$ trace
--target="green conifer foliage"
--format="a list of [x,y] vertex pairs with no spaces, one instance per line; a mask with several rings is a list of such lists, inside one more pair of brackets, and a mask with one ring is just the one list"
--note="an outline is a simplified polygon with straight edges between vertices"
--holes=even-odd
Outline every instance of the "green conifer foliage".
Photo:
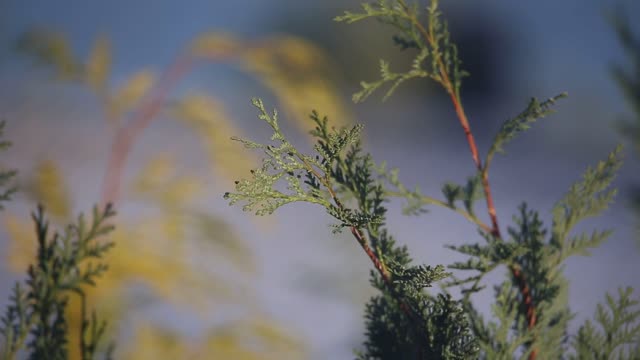
[[368,354],[362,353],[359,357],[398,358],[439,358],[466,359],[475,355],[478,349],[472,338],[460,303],[443,294],[433,298],[421,290],[449,275],[443,266],[414,266],[406,247],[398,246],[384,226],[386,210],[383,204],[387,199],[382,184],[376,180],[375,167],[370,155],[362,153],[358,137],[362,125],[339,129],[328,129],[328,119],[314,112],[311,116],[316,128],[310,132],[317,140],[315,148],[317,155],[306,155],[295,149],[280,130],[276,111],[270,114],[265,108],[261,100],[254,99],[253,104],[259,109],[259,118],[267,123],[273,130],[272,140],[275,144],[261,144],[245,139],[233,138],[243,143],[246,148],[262,150],[266,156],[262,167],[251,171],[252,178],[237,181],[236,192],[225,193],[225,197],[232,204],[242,201],[244,211],[253,211],[258,215],[270,214],[282,205],[299,201],[319,204],[339,222],[334,226],[337,232],[347,227],[377,269],[371,273],[371,284],[381,292],[367,304],[366,313],[368,324]]
[[[605,304],[598,304],[594,322],[587,320],[579,329],[578,333],[572,340],[572,345],[576,353],[571,355],[570,359],[640,359],[640,302],[632,297],[633,288],[618,289],[617,299],[607,293],[605,297]],[[612,74],[632,108],[635,117],[618,124],[621,133],[632,141],[636,154],[640,154],[640,39],[633,34],[628,18],[619,13],[612,19],[612,23],[619,39],[632,64],[632,70],[626,71],[622,66],[613,66]],[[640,240],[640,191],[637,187],[632,192],[632,200],[635,212],[639,215],[638,228],[638,240]]]
[[[544,101],[532,99],[523,112],[504,123],[483,160],[479,154],[460,93],[465,72],[436,0],[430,1],[424,14],[419,4],[411,5],[402,0],[379,0],[363,4],[361,12],[346,12],[334,20],[350,23],[373,18],[396,29],[395,43],[403,49],[414,49],[417,55],[407,71],[392,71],[389,62],[380,61],[380,80],[360,83],[363,89],[352,97],[355,102],[362,101],[387,84],[386,99],[403,82],[411,79],[428,78],[440,84],[449,96],[468,143],[475,166],[474,173],[465,184],[446,183],[443,187],[444,200],[424,195],[417,189],[412,191],[398,179],[398,169],[389,170],[385,164],[376,165],[370,155],[364,153],[357,138],[363,126],[334,129],[314,111],[310,116],[316,128],[310,132],[317,140],[314,155],[303,154],[288,141],[279,126],[276,111],[269,113],[260,100],[253,100],[260,117],[273,131],[270,145],[234,137],[247,148],[261,150],[265,156],[262,167],[251,171],[251,178],[237,181],[235,191],[224,194],[231,204],[242,203],[243,210],[266,216],[285,204],[302,201],[320,205],[337,220],[336,231],[347,228],[372,262],[371,283],[379,292],[365,306],[366,334],[363,350],[356,353],[359,359],[564,359],[639,358],[640,327],[637,301],[632,299],[632,289],[621,290],[617,300],[607,294],[608,311],[601,305],[595,318],[602,328],[602,333],[588,321],[576,335],[568,334],[568,323],[574,316],[568,304],[568,282],[563,273],[564,262],[572,255],[589,255],[589,250],[602,244],[610,234],[609,230],[575,234],[573,230],[577,223],[604,212],[617,193],[610,186],[621,163],[622,147],[618,147],[594,167],[588,169],[551,211],[552,223],[545,226],[537,212],[522,202],[505,234],[500,229],[489,179],[489,169],[495,154],[504,152],[504,146],[538,119],[549,115],[555,102],[567,95],[563,93]],[[478,227],[481,242],[448,247],[469,257],[466,261],[452,264],[448,268],[469,272],[470,276],[459,278],[447,272],[443,265],[413,265],[408,248],[398,245],[385,226],[386,202],[395,197],[406,199],[405,214],[424,214],[426,205],[437,205],[455,211]],[[490,320],[485,319],[473,305],[472,295],[483,289],[481,282],[487,274],[501,267],[508,269],[507,278],[494,288],[495,299]],[[462,289],[462,298],[456,300],[446,291],[437,293],[424,290],[442,279],[445,286]],[[476,201],[483,199],[491,222],[487,224],[477,216]],[[624,347],[635,343],[633,350]]]

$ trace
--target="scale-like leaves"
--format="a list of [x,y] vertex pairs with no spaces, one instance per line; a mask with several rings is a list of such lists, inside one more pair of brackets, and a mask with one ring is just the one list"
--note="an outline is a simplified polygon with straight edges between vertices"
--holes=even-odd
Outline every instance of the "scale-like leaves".
[[640,301],[632,297],[633,289],[628,287],[624,289],[619,287],[617,299],[606,293],[606,305],[598,304],[595,320],[599,327],[595,326],[591,320],[587,320],[580,328],[577,335],[571,341],[576,354],[571,356],[571,359],[597,360],[614,358],[624,360],[631,360],[640,358]]
[[621,159],[622,146],[618,146],[604,161],[600,161],[595,168],[589,167],[583,176],[582,181],[577,182],[571,186],[568,192],[561,200],[557,202],[552,211],[553,217],[552,235],[551,244],[563,252],[563,257],[576,253],[583,253],[588,248],[599,244],[607,238],[608,232],[594,232],[591,236],[581,235],[567,239],[568,234],[577,223],[584,219],[598,215],[607,208],[612,201],[617,191],[609,188],[617,171],[622,164]]
[[488,359],[498,359],[505,360],[514,358],[514,353],[529,340],[531,340],[531,336],[526,334],[524,336],[512,333],[513,325],[518,323],[518,319],[520,314],[519,309],[518,292],[510,281],[505,281],[498,285],[494,286],[494,291],[496,300],[491,306],[491,312],[493,316],[486,326],[489,333],[488,342],[479,346],[484,349],[483,358]]
[[540,103],[536,98],[532,98],[524,111],[514,118],[507,120],[502,126],[495,138],[487,154],[484,166],[487,170],[495,153],[504,153],[503,147],[520,133],[530,128],[530,124],[553,113],[552,107],[557,100],[567,97],[567,93],[562,93]]
[[401,286],[403,292],[420,292],[423,288],[431,287],[434,283],[450,276],[450,273],[446,272],[444,265],[438,265],[434,267],[424,265],[407,267],[398,265],[391,262],[392,263],[386,263],[393,276],[393,282]]
[[[439,83],[453,96],[458,99],[462,79],[469,74],[460,68],[461,62],[459,58],[456,45],[451,42],[447,24],[440,19],[441,14],[438,7],[438,1],[432,1],[427,9],[427,23],[423,25],[419,20],[422,16],[417,4],[410,6],[403,0],[379,0],[374,3],[362,3],[363,12],[357,13],[346,11],[343,15],[335,17],[334,20],[349,23],[360,21],[365,19],[374,18],[395,28],[401,34],[393,37],[394,42],[404,48],[417,48],[417,52],[408,71],[399,73],[391,72],[388,61],[380,60],[380,80],[372,82],[361,82],[362,90],[353,95],[353,102],[362,102],[383,85],[392,83],[383,98],[385,100],[390,97],[400,84],[410,79],[428,77]],[[428,69],[424,68],[427,63]]]
[[[240,138],[231,139],[242,142],[247,149],[261,149],[267,157],[263,161],[262,167],[251,171],[252,179],[243,179],[236,182],[236,193],[225,193],[224,197],[230,200],[230,205],[240,202],[244,202],[243,211],[254,211],[259,215],[270,214],[278,208],[288,203],[300,201],[319,204],[326,208],[329,213],[344,222],[356,221],[357,222],[366,221],[366,217],[332,205],[324,191],[333,191],[329,176],[329,163],[335,159],[336,154],[355,141],[361,130],[361,126],[338,130],[331,132],[327,129],[326,120],[314,113],[311,118],[316,124],[316,129],[311,132],[317,136],[326,134],[326,138],[320,138],[315,148],[322,155],[314,157],[302,154],[289,142],[281,131],[278,122],[278,115],[276,111],[271,114],[267,112],[261,100],[255,98],[252,103],[259,111],[259,118],[269,124],[273,131],[271,139],[276,145],[267,145]],[[281,183],[286,184],[285,190],[279,190]],[[302,181],[304,175],[308,179]],[[319,188],[320,183],[324,189]]]
[[462,201],[468,214],[475,216],[473,206],[476,200],[484,198],[484,194],[482,189],[481,179],[479,175],[473,176],[468,178],[467,183],[463,186],[450,182],[445,183],[442,190],[444,196],[447,201],[448,206],[452,208],[456,208],[456,202]]
[[432,300],[427,300],[426,296],[416,300],[415,309],[421,317],[413,322],[405,316],[391,295],[375,296],[367,303],[365,312],[366,326],[365,350],[357,353],[359,359],[469,359],[476,358],[478,349],[469,331],[466,317],[458,303],[447,296],[440,294]]
[[149,91],[155,83],[155,75],[150,69],[144,69],[135,73],[128,78],[118,87],[110,98],[107,111],[109,112],[111,118],[117,119],[126,113],[132,110],[135,105],[139,103],[142,99]]
[[96,93],[101,94],[105,91],[108,83],[108,78],[110,74],[111,60],[111,49],[109,41],[105,35],[98,37],[94,44],[94,46],[89,55],[86,65],[86,74],[87,82],[93,89]]

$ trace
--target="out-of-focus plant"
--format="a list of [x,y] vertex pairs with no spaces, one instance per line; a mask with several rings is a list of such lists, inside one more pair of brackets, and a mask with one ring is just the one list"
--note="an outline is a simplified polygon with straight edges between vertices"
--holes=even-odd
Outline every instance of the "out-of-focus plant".
[[[614,27],[619,41],[623,48],[630,66],[616,65],[612,67],[612,75],[622,92],[631,107],[632,113],[631,117],[618,123],[619,132],[631,142],[637,157],[640,158],[640,29],[636,29],[636,33],[632,27],[632,21],[629,14],[625,14],[620,10],[611,18],[611,22]],[[631,190],[632,204],[637,215],[637,234],[638,244],[640,244],[640,185],[637,185]]]
[[[17,191],[17,186],[11,183],[15,178],[17,171],[15,170],[10,170],[2,169],[0,172],[0,210],[4,210],[4,206],[3,203],[11,200],[12,195]],[[11,146],[11,141],[2,140],[0,143],[0,151],[4,151]],[[0,137],[4,136],[4,130],[6,123],[5,121],[0,121]]]
[[[229,134],[239,133],[228,110],[212,95],[194,91],[178,95],[173,89],[196,67],[219,62],[232,64],[252,75],[271,90],[295,124],[302,127],[307,104],[312,102],[332,110],[331,114],[343,124],[349,124],[349,115],[328,75],[330,71],[327,55],[319,48],[300,38],[281,36],[250,41],[215,32],[202,34],[191,43],[161,75],[147,67],[132,74],[120,84],[111,82],[113,57],[109,39],[105,36],[98,37],[88,55],[83,59],[77,56],[63,34],[43,29],[26,32],[19,40],[17,48],[39,63],[50,66],[55,80],[89,89],[102,106],[105,125],[113,130],[113,135],[100,195],[102,203],[143,202],[156,208],[155,213],[116,219],[117,228],[109,237],[117,246],[104,257],[111,269],[101,280],[99,287],[87,289],[87,306],[96,307],[111,323],[109,336],[115,336],[116,325],[128,317],[137,305],[131,290],[132,285],[141,283],[153,292],[153,300],[192,307],[201,312],[210,311],[213,302],[219,309],[226,304],[242,305],[247,315],[214,329],[196,343],[184,338],[177,332],[145,323],[136,325],[135,340],[122,344],[122,357],[135,359],[177,358],[170,354],[190,354],[192,358],[235,358],[239,359],[300,358],[305,351],[302,340],[265,315],[258,300],[246,294],[250,289],[238,284],[251,280],[256,267],[250,245],[238,236],[231,225],[222,217],[202,208],[196,200],[206,195],[202,179],[179,170],[175,159],[164,146],[158,147],[156,156],[139,169],[131,185],[123,185],[125,165],[141,134],[162,114],[178,121],[191,129],[200,138],[214,177],[226,179],[255,164],[255,158],[244,152],[238,152],[228,141]],[[52,220],[59,225],[69,221],[74,199],[63,172],[53,159],[45,159],[37,165],[32,176],[23,181],[25,193],[31,199],[45,205]],[[4,219],[11,239],[5,259],[13,271],[22,271],[35,252],[28,223],[10,212]],[[66,311],[70,342],[75,343],[82,324],[79,302],[71,298]],[[70,347],[69,358],[79,359],[82,355]]]
[[[3,338],[0,360],[15,360],[22,350],[27,350],[29,360],[45,359],[60,360],[68,359],[72,348],[84,360],[94,359],[98,353],[105,353],[105,358],[110,359],[114,348],[113,342],[105,346],[103,339],[108,321],[97,317],[95,309],[89,316],[86,293],[89,286],[96,286],[96,279],[104,274],[108,267],[104,262],[96,262],[112,247],[114,243],[100,239],[112,230],[113,226],[105,224],[108,218],[115,215],[110,204],[102,211],[94,208],[92,221],[88,224],[81,214],[75,223],[67,226],[63,234],[54,233],[50,235],[48,221],[41,206],[32,216],[35,226],[37,241],[37,251],[35,255],[35,261],[28,266],[26,285],[27,291],[19,282],[13,287],[10,302],[0,324],[0,334]],[[71,327],[67,313],[71,298],[80,302],[79,314],[80,320],[80,328]],[[77,342],[69,342],[70,333],[76,331]]]

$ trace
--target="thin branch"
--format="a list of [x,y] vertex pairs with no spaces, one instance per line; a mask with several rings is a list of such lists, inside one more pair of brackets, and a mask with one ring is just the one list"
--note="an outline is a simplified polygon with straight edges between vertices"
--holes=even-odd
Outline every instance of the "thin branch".
[[[402,310],[412,321],[416,321],[416,314],[411,309],[409,305],[404,301],[400,295],[395,293],[392,280],[391,275],[381,261],[368,244],[368,242],[362,231],[355,226],[350,226],[350,231],[372,262],[374,266],[381,276],[383,280],[387,285],[391,293],[395,296]],[[330,179],[326,173],[325,176],[321,176],[318,172],[312,165],[308,163],[304,157],[298,154],[299,159],[303,162],[309,171],[319,180],[328,191],[330,196],[338,208],[345,209],[331,185]]]
[[[460,208],[451,206],[445,202],[426,195],[421,195],[419,199],[422,204],[436,205],[455,211],[469,221],[475,224],[488,233],[492,233],[492,228],[479,219],[474,215]],[[405,195],[399,192],[387,191],[386,190],[385,195],[393,197],[404,197]]]
[[[497,218],[497,214],[491,191],[488,174],[488,169],[483,168],[479,155],[478,149],[460,98],[451,82],[445,65],[440,57],[437,58],[438,66],[441,78],[440,82],[450,96],[452,102],[457,116],[465,134],[476,169],[481,172],[481,179],[483,186],[488,212],[492,223],[491,234],[500,240],[502,238]],[[529,330],[535,326],[537,319],[535,306],[531,292],[525,277],[520,268],[512,264],[509,268],[516,281],[523,299],[522,299],[526,309],[526,317]],[[438,44],[434,34],[434,30],[431,25],[428,31],[424,27],[410,11],[404,0],[398,0],[400,4],[408,15],[410,20],[419,31],[425,40],[433,46]],[[536,348],[532,350],[528,360],[535,360],[537,353]]]

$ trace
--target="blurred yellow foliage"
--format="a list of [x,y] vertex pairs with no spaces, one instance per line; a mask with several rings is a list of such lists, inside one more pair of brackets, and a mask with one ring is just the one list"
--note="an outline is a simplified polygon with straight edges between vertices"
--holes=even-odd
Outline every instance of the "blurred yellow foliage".
[[[85,288],[89,309],[99,305],[101,316],[108,319],[112,324],[126,314],[121,312],[126,308],[123,295],[130,286],[137,284],[143,285],[151,290],[159,298],[179,306],[187,306],[193,310],[208,311],[211,301],[220,302],[239,301],[235,294],[239,291],[239,286],[230,282],[223,276],[217,275],[209,270],[190,261],[190,256],[185,251],[185,242],[183,238],[168,238],[163,228],[164,220],[152,218],[148,220],[141,220],[133,226],[119,223],[115,231],[109,237],[117,244],[107,255],[104,260],[109,266],[109,270],[99,279],[97,287]],[[36,244],[31,223],[10,214],[5,217],[5,226],[11,239],[7,261],[13,271],[23,272],[32,261],[36,248]],[[67,313],[70,331],[70,343],[76,344],[80,332],[81,320],[79,297],[71,297]],[[76,347],[71,347],[72,355],[71,359],[79,359]],[[175,251],[177,245],[181,245],[182,254]],[[105,314],[104,303],[112,310]],[[246,303],[247,307],[255,304]]]
[[108,111],[111,119],[117,119],[133,108],[148,92],[154,84],[155,80],[155,75],[150,69],[144,69],[137,72],[126,80],[115,92],[109,101]]
[[190,213],[188,218],[191,222],[190,228],[196,230],[195,238],[200,240],[204,252],[208,249],[213,249],[215,253],[225,254],[224,259],[234,265],[240,271],[245,273],[254,274],[256,270],[255,260],[249,244],[244,239],[240,238],[235,230],[230,224],[220,217],[208,213],[195,211]]
[[227,34],[214,32],[201,35],[193,43],[191,50],[194,56],[216,61],[232,59],[239,59],[239,65],[252,74],[276,95],[284,112],[288,115],[288,119],[306,133],[310,127],[309,113],[314,109],[331,118],[332,122],[338,127],[351,124],[353,121],[336,85],[330,80],[332,63],[326,52],[311,42],[294,36],[276,36],[254,42],[245,41]]
[[175,169],[176,165],[174,160],[166,154],[161,154],[148,162],[139,173],[134,183],[133,189],[138,194],[144,195],[159,202],[165,208],[183,209],[186,205],[197,197],[203,195],[203,187],[201,179],[193,176],[178,176]]
[[207,32],[197,37],[193,42],[191,46],[191,52],[195,57],[207,58],[216,60],[220,58],[235,56],[238,52],[242,51],[244,46],[240,40],[230,34],[218,32]]
[[[232,303],[246,308],[248,314],[260,314],[260,305],[239,280],[256,273],[256,265],[250,245],[242,239],[225,219],[194,207],[193,202],[206,194],[202,180],[179,169],[175,159],[160,153],[140,169],[131,186],[133,197],[153,206],[153,214],[118,219],[115,231],[109,235],[116,245],[104,259],[110,269],[98,281],[98,287],[85,289],[89,310],[97,306],[99,317],[108,319],[112,329],[131,311],[129,291],[133,285],[142,285],[151,290],[156,300],[200,311],[209,311],[212,304]],[[221,61],[233,60],[274,92],[289,120],[306,132],[311,126],[307,116],[313,108],[331,117],[334,124],[345,125],[352,121],[329,76],[330,70],[329,58],[320,48],[300,38],[281,36],[253,42],[245,41],[228,34],[211,32],[194,39],[186,57]],[[119,346],[129,359],[298,359],[304,357],[304,347],[298,339],[278,326],[276,321],[259,315],[250,316],[213,330],[199,342],[190,341],[168,329],[138,323],[134,342]],[[152,70],[144,69],[134,73],[111,91],[111,46],[106,36],[98,37],[85,61],[75,59],[64,36],[56,33],[38,30],[27,33],[20,41],[20,48],[40,61],[53,65],[60,79],[80,80],[94,92],[105,106],[106,117],[120,128],[126,115],[137,108],[145,97],[154,98],[153,87],[162,88]],[[234,135],[242,135],[221,102],[207,94],[189,93],[171,104],[171,114],[193,130],[201,139],[215,175],[229,181],[256,165],[257,159],[228,139]],[[55,225],[63,226],[71,219],[72,199],[61,172],[53,161],[40,162],[29,184],[28,193],[34,200],[44,204]],[[11,240],[4,258],[14,271],[23,272],[32,260],[36,246],[32,223],[6,212],[4,221]],[[80,327],[79,299],[71,298],[68,309],[70,344],[77,344]],[[70,346],[72,359],[79,359],[76,346]],[[193,261],[206,256],[206,261]],[[234,272],[230,276],[229,265]]]
[[275,321],[264,319],[264,326],[250,322],[235,322],[231,325],[223,325],[211,330],[205,338],[197,339],[186,339],[180,334],[148,324],[139,324],[136,328],[134,339],[137,346],[125,355],[125,359],[185,359],[198,360],[221,359],[247,360],[274,359],[283,360],[304,358],[303,346],[301,342],[286,335],[277,327],[273,325]]
[[209,96],[198,94],[188,94],[174,107],[173,113],[177,118],[182,120],[193,129],[194,133],[200,136],[205,147],[213,168],[217,175],[221,176],[227,180],[233,180],[250,168],[254,167],[257,162],[256,157],[251,153],[239,150],[238,144],[229,140],[230,136],[241,134],[240,130],[233,126],[233,122],[221,103]]
[[88,84],[91,86],[96,93],[101,94],[104,92],[107,85],[107,81],[110,74],[111,59],[110,44],[108,38],[102,34],[96,41],[87,61],[86,68],[86,75]]
[[181,341],[174,333],[150,324],[138,324],[133,335],[133,342],[137,344],[123,355],[125,359],[140,360],[173,359],[194,359],[193,352],[190,348],[189,344],[185,341]]
[[35,202],[44,205],[47,209],[49,215],[58,219],[66,220],[70,219],[71,213],[71,201],[68,187],[59,169],[54,161],[48,159],[39,162],[36,167],[32,178],[29,182],[25,190],[27,195]]
[[[178,175],[173,161],[166,154],[150,161],[141,171],[134,183],[134,189],[154,200],[161,211],[158,215],[147,218],[138,218],[135,224],[118,223],[115,231],[109,237],[117,245],[108,252],[104,260],[109,266],[109,271],[99,279],[98,286],[84,289],[87,296],[88,308],[99,307],[101,316],[115,323],[126,314],[126,289],[136,283],[151,289],[158,298],[180,306],[187,306],[193,310],[208,311],[211,302],[230,302],[246,305],[249,309],[258,305],[249,299],[235,295],[243,291],[240,285],[227,280],[227,275],[217,274],[206,267],[193,262],[193,253],[210,252],[212,257],[227,258],[236,268],[253,272],[254,266],[249,247],[245,245],[226,222],[209,214],[190,210],[189,203],[198,193],[199,187],[197,179]],[[42,201],[57,210],[59,226],[68,218],[68,194],[60,191],[67,186],[54,162],[46,161],[38,166],[31,191]],[[30,222],[9,213],[5,217],[5,226],[11,239],[6,259],[12,270],[22,273],[32,261],[36,243]],[[70,343],[78,343],[81,323],[80,299],[72,296],[69,303],[68,312]],[[198,229],[192,239],[218,246],[215,253],[202,246],[194,247],[190,244],[187,230]],[[80,355],[75,347],[70,347],[71,359],[79,359]],[[175,357],[161,357],[169,360]]]
[[36,248],[36,235],[33,230],[33,226],[28,216],[17,216],[8,212],[4,214],[4,227],[10,239],[7,251],[3,258],[9,269],[15,272],[21,273],[27,270],[28,264],[32,261]]
[[175,162],[173,158],[167,154],[163,153],[155,157],[146,163],[142,169],[139,172],[134,182],[134,186],[133,187],[134,191],[144,194],[145,193],[156,191],[166,184],[167,180],[175,176]]
[[288,36],[279,36],[262,41],[260,45],[249,49],[242,54],[242,64],[262,82],[276,94],[283,109],[294,124],[302,131],[307,132],[311,127],[309,115],[313,109],[317,110],[320,114],[328,116],[336,127],[345,126],[353,122],[336,85],[330,81],[330,61],[325,52],[308,41],[299,38]]

